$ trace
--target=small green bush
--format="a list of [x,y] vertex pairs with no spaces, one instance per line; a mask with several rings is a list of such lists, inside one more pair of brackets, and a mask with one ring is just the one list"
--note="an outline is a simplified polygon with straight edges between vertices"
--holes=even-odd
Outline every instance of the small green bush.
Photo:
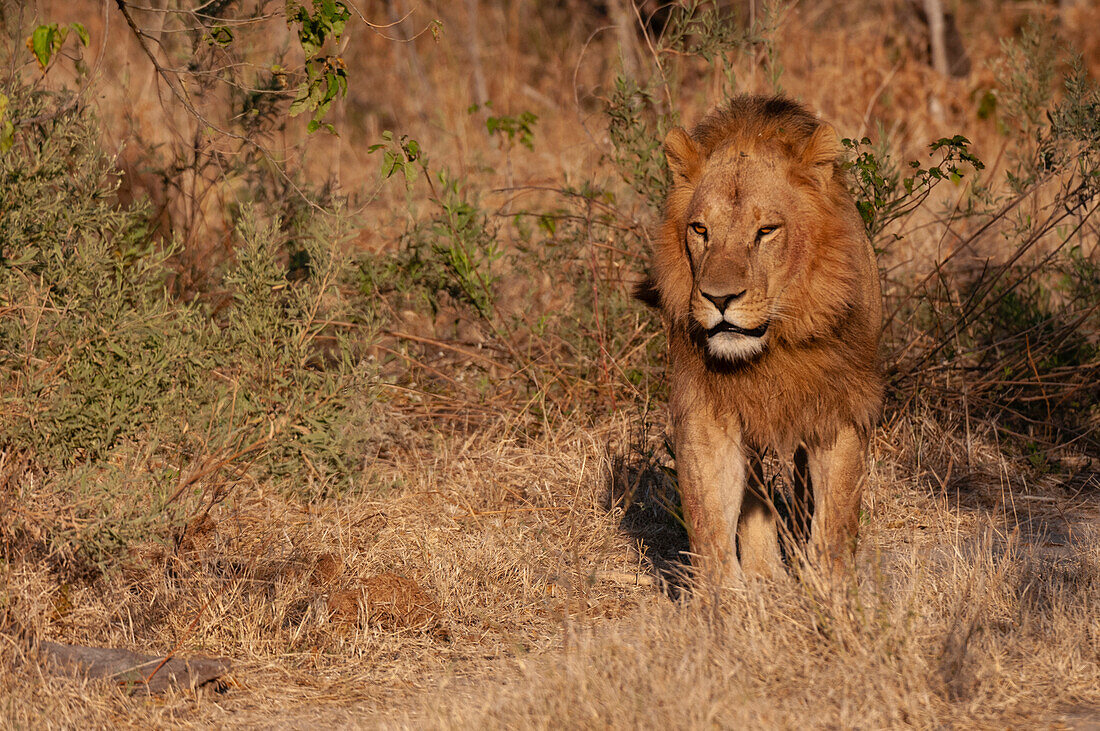
[[[8,119],[37,121],[13,124],[12,146],[0,156],[0,374],[4,396],[0,419],[0,449],[30,457],[64,519],[46,529],[50,552],[92,560],[98,565],[136,538],[158,533],[202,503],[224,499],[226,488],[247,471],[277,478],[280,485],[306,498],[353,482],[369,427],[374,374],[361,355],[371,336],[372,312],[365,302],[345,294],[354,291],[342,245],[348,226],[342,213],[299,215],[290,224],[247,206],[238,212],[236,257],[219,276],[222,300],[216,308],[201,299],[182,301],[169,291],[176,248],[150,236],[145,206],[120,207],[116,201],[118,175],[100,144],[97,123],[88,111],[58,95],[31,91],[16,84],[3,89]],[[6,524],[0,532],[0,544],[16,541],[22,528]],[[16,497],[0,494],[0,505]],[[356,331],[355,348],[347,334]]]
[[[239,223],[236,261],[223,278],[233,302],[217,321],[222,333],[213,351],[221,364],[221,385],[215,387],[223,443],[237,443],[250,428],[255,440],[270,435],[262,462],[273,475],[305,474],[345,484],[354,472],[363,441],[371,433],[364,421],[373,395],[374,370],[360,357],[371,337],[373,316],[369,307],[348,297],[344,291],[352,291],[350,258],[339,248],[346,233],[340,218],[319,217],[295,231],[282,231],[277,219],[261,226],[254,211],[246,209]],[[295,250],[294,268],[288,270],[286,251]],[[354,342],[347,332],[350,327],[356,331]]]
[[[0,224],[0,296],[5,311],[0,323],[0,361],[6,381],[2,439],[7,443],[31,450],[45,465],[66,465],[103,458],[114,445],[147,429],[158,430],[167,414],[180,414],[195,398],[194,390],[205,383],[214,362],[208,350],[215,330],[196,308],[171,301],[166,292],[167,261],[172,252],[154,246],[147,232],[144,208],[121,209],[113,202],[118,178],[98,143],[98,129],[89,115],[75,108],[40,123],[18,127],[12,148],[0,158],[0,200],[4,200]],[[33,118],[58,107],[61,101],[13,89],[9,114]]]

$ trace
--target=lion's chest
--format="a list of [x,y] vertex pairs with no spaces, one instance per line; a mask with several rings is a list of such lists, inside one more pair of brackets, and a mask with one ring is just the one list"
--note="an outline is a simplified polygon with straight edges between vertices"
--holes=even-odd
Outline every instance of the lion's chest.
[[690,352],[673,353],[673,392],[683,391],[678,400],[687,408],[706,408],[716,420],[737,428],[746,442],[754,448],[770,447],[784,453],[800,445],[831,441],[840,427],[845,425],[868,429],[876,417],[882,391],[872,363],[860,363],[849,353],[835,349],[806,349],[797,352],[771,353],[753,362],[722,369],[713,368]]

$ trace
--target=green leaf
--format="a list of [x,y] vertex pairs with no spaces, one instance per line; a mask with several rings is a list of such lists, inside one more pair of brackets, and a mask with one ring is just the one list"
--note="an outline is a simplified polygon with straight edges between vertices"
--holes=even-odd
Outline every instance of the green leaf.
[[557,222],[554,217],[549,214],[541,214],[537,221],[539,228],[543,230],[551,236],[555,234],[557,226]]
[[76,32],[83,46],[88,46],[90,39],[90,37],[88,32],[83,24],[74,22],[69,27]]
[[324,80],[325,82],[325,87],[322,99],[322,104],[327,104],[336,96],[339,91],[339,84],[336,75],[330,72],[325,74]]
[[0,124],[0,154],[7,153],[11,148],[14,142],[14,127],[12,122],[8,120],[3,120]]
[[381,170],[382,176],[387,179],[393,175],[397,165],[397,160],[392,151],[388,150],[384,152]]
[[345,30],[347,21],[350,17],[350,13],[347,8],[343,3],[337,3],[340,9],[340,13],[335,16],[331,22],[332,34],[335,40],[339,41]]
[[219,45],[223,47],[227,46],[233,41],[234,37],[232,30],[225,26],[218,26],[210,31],[211,42]]
[[44,72],[51,59],[54,51],[54,39],[58,32],[56,24],[38,26],[33,32],[30,41],[29,45],[41,68]]
[[288,111],[289,116],[296,116],[314,107],[310,103],[310,97],[311,91],[308,85],[303,83],[296,90],[297,94],[296,98],[292,101]]

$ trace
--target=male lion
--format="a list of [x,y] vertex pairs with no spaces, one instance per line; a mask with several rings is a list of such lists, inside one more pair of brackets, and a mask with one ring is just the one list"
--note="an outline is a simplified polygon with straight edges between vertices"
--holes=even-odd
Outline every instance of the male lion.
[[794,462],[795,495],[812,496],[812,521],[808,535],[810,555],[841,571],[854,555],[869,436],[879,413],[883,387],[876,357],[881,329],[881,290],[873,252],[837,161],[841,150],[834,130],[796,103],[783,98],[744,95],[709,115],[689,134],[679,127],[670,131],[663,144],[673,179],[648,281],[640,288],[638,296],[661,309],[668,331],[675,458],[692,551],[703,575],[720,583],[737,583],[744,574],[769,575],[782,570],[775,507],[762,482],[761,452],[767,449]]

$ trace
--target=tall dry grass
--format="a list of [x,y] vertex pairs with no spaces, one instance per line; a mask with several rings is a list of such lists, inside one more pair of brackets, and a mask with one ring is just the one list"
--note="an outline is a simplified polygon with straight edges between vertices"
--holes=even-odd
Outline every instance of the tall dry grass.
[[897,555],[873,561],[877,575],[849,594],[817,595],[802,585],[755,584],[733,596],[707,597],[704,591],[685,607],[664,603],[604,630],[565,635],[562,650],[523,666],[515,676],[488,691],[471,684],[448,687],[403,720],[401,725],[463,728],[562,727],[586,728],[823,727],[867,728],[1031,726],[1053,724],[1093,706],[1099,668],[1095,654],[1097,554],[1094,546],[1071,557],[1056,558],[987,536],[960,546],[944,546],[935,555]]

